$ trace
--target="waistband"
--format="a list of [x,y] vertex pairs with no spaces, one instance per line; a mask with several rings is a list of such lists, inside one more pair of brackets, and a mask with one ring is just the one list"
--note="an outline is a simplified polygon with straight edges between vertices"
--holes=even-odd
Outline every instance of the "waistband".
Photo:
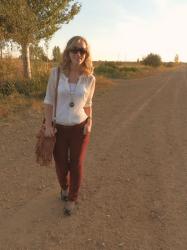
[[58,124],[57,122],[56,127],[59,128],[75,128],[80,127],[86,124],[86,123],[88,119],[89,118],[85,118],[87,119],[82,122],[78,124],[72,125],[66,125]]

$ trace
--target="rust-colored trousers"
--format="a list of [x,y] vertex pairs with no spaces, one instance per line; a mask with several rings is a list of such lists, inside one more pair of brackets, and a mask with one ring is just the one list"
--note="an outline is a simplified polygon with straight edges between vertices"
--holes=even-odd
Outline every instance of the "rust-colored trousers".
[[83,174],[83,165],[86,153],[87,146],[89,142],[90,132],[86,135],[83,134],[84,126],[88,120],[86,120],[81,123],[76,125],[68,126],[56,124],[57,131],[56,136],[56,142],[53,153],[55,162],[56,171],[59,183],[62,189],[66,190],[65,189],[69,188],[69,195],[68,199],[72,201],[76,201],[77,200],[81,182]]

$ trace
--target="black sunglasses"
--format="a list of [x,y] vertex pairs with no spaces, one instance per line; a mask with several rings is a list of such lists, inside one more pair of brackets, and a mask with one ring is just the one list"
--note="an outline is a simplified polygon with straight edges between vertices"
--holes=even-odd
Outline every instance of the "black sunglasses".
[[77,54],[78,52],[82,55],[83,55],[87,53],[86,49],[82,48],[83,47],[77,48],[79,47],[74,47],[68,51],[72,52],[70,53]]

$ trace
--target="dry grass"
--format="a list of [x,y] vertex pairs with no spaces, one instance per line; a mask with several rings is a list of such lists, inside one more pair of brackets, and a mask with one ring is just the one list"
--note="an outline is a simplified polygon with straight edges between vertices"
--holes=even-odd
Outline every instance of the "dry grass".
[[113,83],[113,81],[112,80],[107,78],[103,76],[97,76],[96,79],[96,88],[100,88],[98,89],[105,87],[111,86]]
[[170,72],[175,70],[176,68],[181,67],[181,64],[177,64],[179,65],[176,65],[172,67],[167,67],[163,65],[160,65],[162,66],[156,68],[152,67],[146,66],[141,65],[140,68],[143,69],[139,71],[134,74],[130,75],[129,75],[128,79],[142,78],[145,77],[153,75],[159,74],[163,72]]
[[[1,81],[14,80],[20,80],[24,79],[23,72],[23,67],[21,59],[17,58],[5,58],[0,60],[0,83]],[[52,68],[52,63],[50,62],[44,62],[36,61],[32,61],[31,64],[31,69],[32,75],[33,77],[37,77],[39,75],[49,73],[51,66]]]
[[19,114],[23,112],[27,113],[27,112],[31,110],[35,113],[41,113],[43,110],[42,100],[32,99],[34,98],[28,98],[18,94],[19,93],[15,93],[5,98],[0,101],[0,121],[3,122],[3,121],[7,121],[8,118],[13,118]]

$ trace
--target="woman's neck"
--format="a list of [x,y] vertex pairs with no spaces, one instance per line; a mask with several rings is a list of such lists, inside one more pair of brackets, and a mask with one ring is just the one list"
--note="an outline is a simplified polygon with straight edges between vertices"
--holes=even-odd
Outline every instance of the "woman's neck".
[[81,71],[81,66],[77,65],[71,65],[70,68],[70,72],[72,72],[79,75],[80,73],[81,75],[82,69]]

